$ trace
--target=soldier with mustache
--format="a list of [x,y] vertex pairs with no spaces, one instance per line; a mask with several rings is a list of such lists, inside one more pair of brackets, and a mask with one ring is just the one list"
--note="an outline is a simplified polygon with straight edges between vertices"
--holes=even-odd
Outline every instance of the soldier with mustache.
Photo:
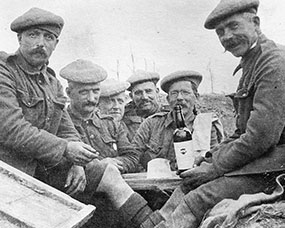
[[126,105],[125,109],[125,113],[123,117],[123,122],[126,124],[130,142],[138,130],[140,125],[144,120],[144,119],[153,114],[157,112],[163,111],[159,102],[159,90],[156,85],[156,84],[160,78],[159,74],[154,72],[149,72],[142,70],[137,70],[126,80],[131,84],[127,91],[130,91],[130,96],[132,100]]
[[[98,159],[102,165],[112,165],[121,173],[132,172],[136,170],[138,160],[138,156],[132,147],[127,137],[125,129],[120,123],[114,120],[113,116],[101,112],[98,108],[98,104],[101,91],[101,84],[107,77],[107,71],[100,66],[88,60],[79,59],[63,67],[60,71],[60,76],[64,78],[68,81],[68,86],[66,92],[70,99],[70,104],[67,109],[74,124],[81,137],[81,140],[94,148],[100,153]],[[91,203],[95,205],[97,209],[91,222],[94,227],[121,227],[120,219],[116,212],[114,212],[111,203],[103,192],[96,192],[91,198],[87,203]],[[82,179],[93,178],[93,176],[86,177],[82,172]]]
[[1,105],[0,118],[1,122],[0,127],[0,159],[5,162],[28,174],[40,178],[44,178],[37,176],[36,170],[42,170],[45,174],[49,172],[51,168],[65,162],[70,164],[62,183],[65,187],[64,191],[71,195],[84,190],[86,182],[78,180],[76,173],[83,171],[83,166],[98,157],[95,150],[88,145],[81,142],[79,137],[66,110],[64,109],[66,100],[63,93],[62,87],[56,76],[54,71],[48,66],[49,60],[58,43],[58,39],[64,24],[63,18],[48,11],[37,8],[33,8],[28,11],[14,20],[11,24],[11,30],[17,33],[19,48],[15,54],[7,54],[1,51],[0,58],[0,101]]
[[[168,94],[166,98],[169,106],[170,112],[159,112],[145,119],[145,120],[141,125],[137,133],[133,139],[132,143],[140,155],[140,164],[146,169],[148,162],[155,158],[164,158],[168,159],[172,170],[176,170],[176,161],[173,144],[173,133],[176,127],[174,120],[174,113],[173,111],[176,105],[180,105],[182,108],[182,112],[184,116],[186,126],[195,134],[202,131],[198,125],[198,121],[205,122],[210,122],[207,128],[209,135],[208,150],[220,142],[223,137],[223,131],[220,122],[214,115],[198,114],[196,109],[196,105],[198,101],[199,94],[198,93],[198,87],[202,79],[202,75],[200,73],[193,71],[178,71],[170,74],[163,78],[161,82],[161,89]],[[203,157],[207,151],[207,149],[200,148],[196,150],[203,151]],[[193,128],[195,124],[196,129]]]

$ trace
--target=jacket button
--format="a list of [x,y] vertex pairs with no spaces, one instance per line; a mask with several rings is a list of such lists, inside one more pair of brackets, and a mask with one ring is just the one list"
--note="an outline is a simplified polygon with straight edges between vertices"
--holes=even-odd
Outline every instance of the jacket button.
[[94,134],[90,135],[90,139],[94,139],[96,137],[93,135]]

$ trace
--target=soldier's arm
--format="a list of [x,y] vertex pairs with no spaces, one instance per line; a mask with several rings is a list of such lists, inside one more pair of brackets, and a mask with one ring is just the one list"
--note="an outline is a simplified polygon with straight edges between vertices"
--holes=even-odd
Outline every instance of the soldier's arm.
[[25,120],[24,115],[17,99],[17,92],[14,77],[4,63],[0,63],[0,107],[1,111],[0,120],[0,145],[15,150],[21,157],[22,155],[32,157],[42,161],[46,166],[53,166],[59,163],[62,158],[67,145],[67,140],[58,137],[46,131],[31,125],[31,123]]
[[245,165],[260,157],[279,142],[285,123],[285,82],[284,78],[285,72],[285,59],[279,56],[268,56],[268,58],[264,58],[258,63],[257,76],[256,82],[254,88],[253,109],[248,120],[245,133],[235,140],[228,143],[223,143],[215,153],[213,153],[213,163],[216,169],[221,174],[232,171]]
[[119,126],[118,124],[118,134],[117,143],[119,156],[116,158],[121,161],[122,161],[123,165],[123,168],[124,172],[133,172],[137,170],[138,162],[139,160],[139,156],[130,142],[127,136],[127,131],[126,133],[125,129],[121,123]]

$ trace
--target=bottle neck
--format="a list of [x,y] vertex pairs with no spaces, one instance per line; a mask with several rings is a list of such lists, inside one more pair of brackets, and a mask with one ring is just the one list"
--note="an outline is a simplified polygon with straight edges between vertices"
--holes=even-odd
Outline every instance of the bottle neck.
[[181,109],[175,109],[174,112],[174,118],[176,125],[177,128],[184,128],[186,127],[184,117]]

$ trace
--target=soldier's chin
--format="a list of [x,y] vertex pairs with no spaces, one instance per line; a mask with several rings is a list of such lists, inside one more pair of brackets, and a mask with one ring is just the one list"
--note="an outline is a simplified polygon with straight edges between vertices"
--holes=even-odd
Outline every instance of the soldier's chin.
[[85,111],[90,112],[94,111],[94,110],[96,106],[86,105],[84,108]]
[[122,119],[122,115],[121,114],[113,113],[114,114],[110,114],[116,121],[120,121]]
[[148,102],[146,103],[144,103],[140,105],[140,108],[144,110],[150,109],[152,107],[152,103]]

